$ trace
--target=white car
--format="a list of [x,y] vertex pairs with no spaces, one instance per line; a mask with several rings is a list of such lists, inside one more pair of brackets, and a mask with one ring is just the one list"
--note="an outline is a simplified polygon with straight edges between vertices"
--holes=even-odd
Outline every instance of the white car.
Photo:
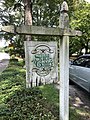
[[70,61],[69,72],[69,76],[70,80],[74,82],[89,92],[90,92],[90,54],[86,54],[84,55],[83,55],[79,57],[75,60],[71,62]]

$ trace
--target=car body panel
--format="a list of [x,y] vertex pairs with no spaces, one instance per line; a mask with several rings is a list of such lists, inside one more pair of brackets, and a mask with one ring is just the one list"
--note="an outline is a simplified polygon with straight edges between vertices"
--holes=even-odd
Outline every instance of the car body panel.
[[[85,66],[79,66],[81,65],[78,66],[77,64],[73,64],[74,62],[71,64],[70,63],[69,72],[69,76],[70,80],[71,80],[83,88],[89,92],[90,92],[90,68],[89,68]],[[84,58],[82,57],[84,56],[80,57],[76,60],[79,60],[79,58]],[[87,61],[86,60],[86,62],[87,62]]]

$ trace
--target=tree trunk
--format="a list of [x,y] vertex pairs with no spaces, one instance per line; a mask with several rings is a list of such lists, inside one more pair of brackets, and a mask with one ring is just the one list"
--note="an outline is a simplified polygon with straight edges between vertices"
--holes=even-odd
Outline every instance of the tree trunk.
[[[24,1],[25,13],[25,25],[32,25],[32,4],[31,0],[22,0]],[[29,41],[31,40],[31,35],[26,35],[26,40]]]

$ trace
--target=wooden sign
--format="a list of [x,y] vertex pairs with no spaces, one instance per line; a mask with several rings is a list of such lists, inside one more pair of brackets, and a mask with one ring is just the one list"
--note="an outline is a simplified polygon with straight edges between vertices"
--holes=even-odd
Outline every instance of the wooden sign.
[[37,42],[31,41],[25,41],[25,49],[26,61],[25,59],[26,63],[27,77],[26,76],[27,87],[32,87],[37,86],[41,84],[44,84],[56,82],[58,79],[58,71],[57,56],[57,42],[41,42],[35,41]]

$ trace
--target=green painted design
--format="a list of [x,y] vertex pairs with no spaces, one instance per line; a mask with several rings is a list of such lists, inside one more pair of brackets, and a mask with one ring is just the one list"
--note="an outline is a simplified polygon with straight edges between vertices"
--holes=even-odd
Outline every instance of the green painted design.
[[54,62],[52,58],[51,59],[50,54],[42,53],[38,53],[40,54],[35,54],[34,57],[33,61],[32,61],[34,65],[34,69],[36,69],[36,73],[40,75],[40,76],[44,76],[48,75],[53,68],[54,66]]

